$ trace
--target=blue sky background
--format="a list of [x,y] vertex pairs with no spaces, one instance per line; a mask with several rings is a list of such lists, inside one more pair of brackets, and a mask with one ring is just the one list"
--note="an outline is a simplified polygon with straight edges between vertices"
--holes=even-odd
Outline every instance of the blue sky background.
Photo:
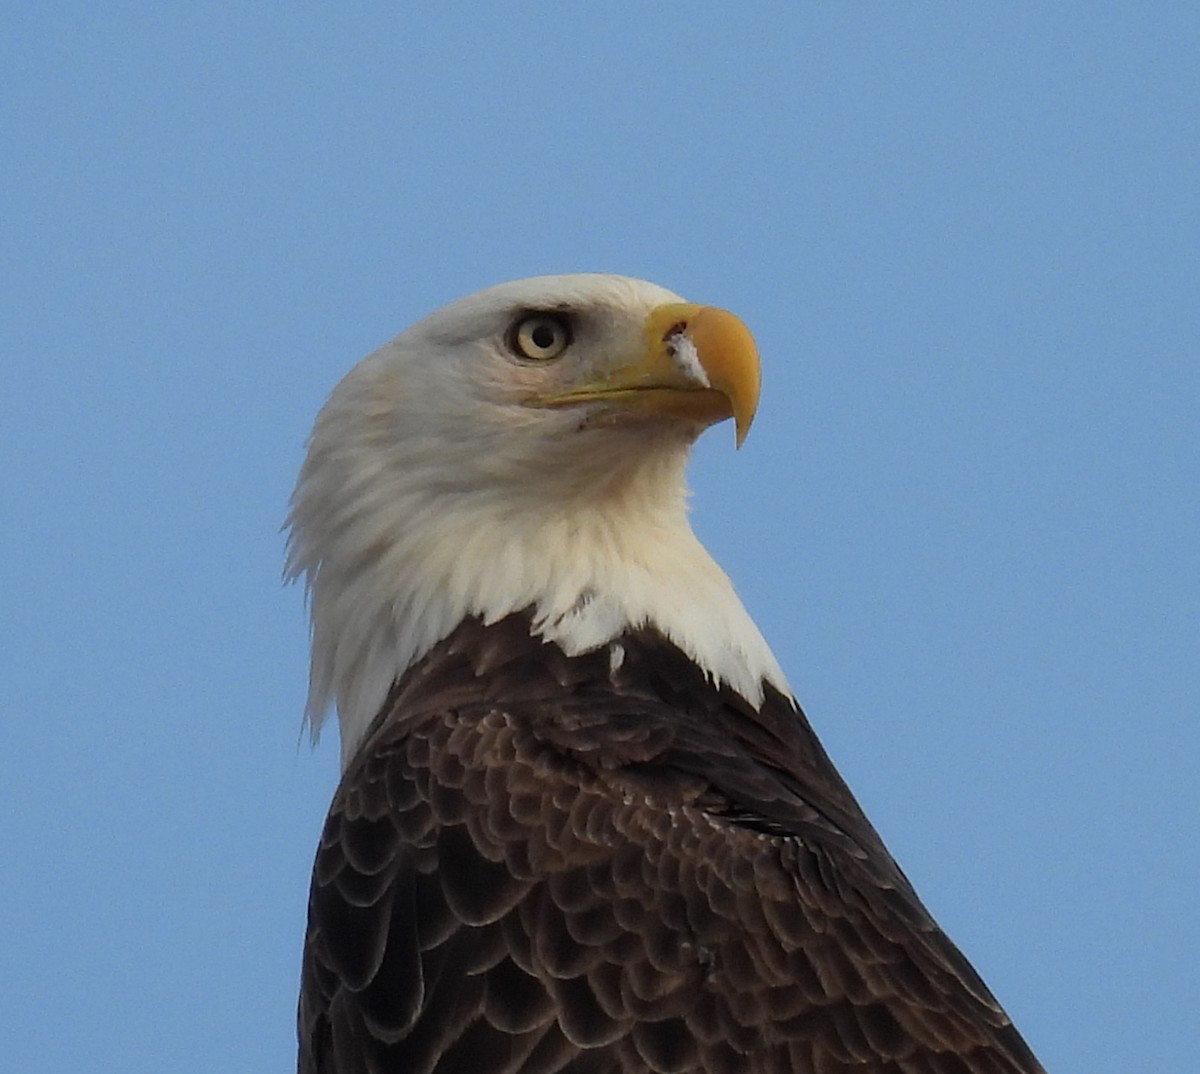
[[337,773],[333,737],[312,753],[299,734],[308,658],[302,593],[280,587],[281,523],[312,417],[350,364],[444,301],[503,279],[556,271],[619,270],[738,311],[757,333],[765,359],[765,403],[742,453],[723,428],[703,440],[692,472],[697,529],[735,579],[835,759],[935,914],[978,966],[1052,1072],[1191,1070],[1200,1051],[1200,791],[1200,179],[1200,10],[1192,3],[649,4],[597,5],[7,4],[1,29],[0,564],[4,751],[0,757],[0,1022],[7,1070],[192,1073],[294,1070],[293,1013],[310,859]]

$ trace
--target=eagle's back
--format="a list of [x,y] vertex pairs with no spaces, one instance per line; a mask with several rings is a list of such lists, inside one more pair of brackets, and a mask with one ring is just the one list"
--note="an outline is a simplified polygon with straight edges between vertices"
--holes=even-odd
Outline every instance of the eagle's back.
[[730,691],[715,688],[683,653],[651,631],[632,633],[596,652],[573,658],[531,636],[529,618],[518,615],[488,626],[468,620],[403,677],[348,770],[332,805],[315,862],[299,1014],[301,1074],[623,1074],[659,1072],[721,1074],[1038,1072],[1040,1066],[978,976],[928,915],[791,701],[772,691],[758,712]]

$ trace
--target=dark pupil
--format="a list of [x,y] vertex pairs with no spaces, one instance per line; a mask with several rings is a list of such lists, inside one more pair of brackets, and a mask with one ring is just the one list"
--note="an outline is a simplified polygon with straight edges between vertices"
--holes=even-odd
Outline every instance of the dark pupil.
[[556,333],[553,326],[543,323],[533,329],[530,337],[535,346],[540,349],[550,349],[554,344],[556,337]]

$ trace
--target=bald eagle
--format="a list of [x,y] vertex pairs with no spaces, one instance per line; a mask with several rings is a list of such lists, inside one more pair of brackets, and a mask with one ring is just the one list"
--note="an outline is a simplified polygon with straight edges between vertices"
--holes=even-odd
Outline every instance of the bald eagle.
[[576,274],[506,283],[449,304],[362,362],[337,387],[318,417],[289,513],[288,576],[306,580],[313,621],[309,718],[315,734],[331,704],[339,716],[343,771],[317,850],[310,895],[298,1019],[300,1074],[767,1074],[1039,1072],[1042,1068],[976,972],[931,918],[823,750],[763,637],[687,521],[684,471],[693,442],[707,426],[732,417],[740,443],[758,405],[759,363],[753,337],[737,317],[636,279]]

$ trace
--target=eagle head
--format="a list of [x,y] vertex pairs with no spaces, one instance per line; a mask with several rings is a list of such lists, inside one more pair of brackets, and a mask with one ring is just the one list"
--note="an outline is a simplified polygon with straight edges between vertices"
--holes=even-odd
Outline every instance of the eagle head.
[[657,629],[701,665],[713,681],[726,683],[757,705],[766,681],[788,692],[778,665],[720,569],[697,541],[688,523],[684,471],[692,443],[707,426],[732,417],[739,445],[756,413],[761,372],[753,336],[731,312],[691,303],[652,283],[616,276],[583,274],[534,278],[495,286],[452,303],[416,324],[349,371],[320,411],[290,508],[287,577],[306,579],[312,617],[313,649],[307,717],[315,736],[332,700],[338,708],[344,763],[350,759],[394,682],[468,616],[491,622],[528,609],[532,631],[571,654],[607,645],[630,629]]

